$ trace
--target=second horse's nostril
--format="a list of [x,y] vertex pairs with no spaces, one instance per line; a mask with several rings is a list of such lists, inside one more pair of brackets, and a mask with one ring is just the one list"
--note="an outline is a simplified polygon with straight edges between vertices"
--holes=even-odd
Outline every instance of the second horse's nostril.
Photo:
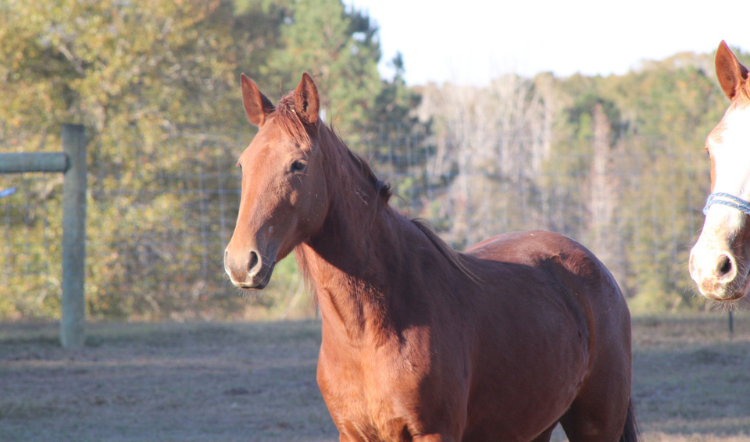
[[248,267],[248,272],[251,273],[258,263],[258,257],[257,253],[253,251],[252,253],[251,251],[250,259]]
[[720,276],[723,276],[729,273],[732,269],[732,263],[730,258],[726,255],[722,255],[719,260],[719,262],[717,268]]

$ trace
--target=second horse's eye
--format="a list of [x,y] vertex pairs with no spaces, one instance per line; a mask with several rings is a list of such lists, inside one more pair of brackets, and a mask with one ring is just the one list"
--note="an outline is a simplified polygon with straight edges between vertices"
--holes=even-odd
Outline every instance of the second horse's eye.
[[304,161],[300,160],[299,160],[292,162],[291,168],[291,172],[293,173],[300,172],[304,171],[307,165]]

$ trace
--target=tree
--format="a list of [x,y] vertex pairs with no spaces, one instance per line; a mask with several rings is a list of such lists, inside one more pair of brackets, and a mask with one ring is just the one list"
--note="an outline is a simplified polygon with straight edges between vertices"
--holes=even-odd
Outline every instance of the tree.
[[[544,208],[540,210],[531,202],[538,200],[542,189],[538,180],[544,161],[550,153],[550,131],[555,115],[552,90],[541,77],[539,82],[511,74],[494,79],[488,87],[460,86],[447,83],[441,86],[429,85],[424,88],[419,114],[423,121],[431,120],[434,126],[436,151],[430,162],[430,169],[439,173],[448,185],[439,212],[439,217],[451,217],[450,240],[462,248],[490,235],[521,228],[534,220],[546,217]],[[519,200],[522,211],[513,205]]]
[[262,72],[267,78],[265,84],[270,87],[283,87],[282,91],[290,90],[297,84],[302,73],[306,71],[312,75],[320,92],[322,112],[327,122],[333,122],[345,133],[353,132],[356,122],[363,122],[368,117],[374,102],[381,89],[381,84],[377,66],[380,56],[378,29],[364,12],[355,9],[345,10],[341,0],[300,0],[291,5],[291,15],[281,27],[281,37],[283,48],[274,52],[268,61],[268,65]]
[[[200,302],[199,295],[216,283],[213,263],[220,262],[221,251],[211,252],[219,259],[210,259],[201,244],[218,227],[207,222],[205,213],[215,202],[205,190],[232,186],[221,178],[233,162],[237,126],[244,121],[238,86],[239,71],[250,69],[251,74],[276,46],[283,8],[252,2],[239,14],[230,0],[154,0],[147,3],[122,0],[43,0],[31,2],[10,0],[0,5],[0,83],[0,115],[2,144],[28,151],[59,143],[59,123],[85,123],[89,137],[89,175],[88,236],[97,239],[88,246],[87,300],[90,313],[96,316],[121,316],[162,317]],[[37,206],[59,211],[59,181],[50,189],[30,189],[34,214],[13,213],[10,229],[27,236],[34,249],[22,254],[4,253],[0,260],[37,260],[26,265],[34,266],[57,246],[44,250],[44,217],[36,216]],[[56,315],[55,297],[38,294],[59,291],[59,280],[43,282],[43,287],[20,277],[0,290],[10,290],[1,297],[15,300],[0,307],[2,316]],[[234,305],[244,300],[217,299],[216,304]],[[196,296],[175,296],[173,287],[181,287],[180,293],[196,292]]]
[[390,66],[394,69],[394,75],[392,79],[381,79],[381,91],[375,99],[371,114],[369,119],[371,123],[411,126],[419,126],[414,110],[419,106],[421,99],[420,94],[413,88],[407,86],[404,78],[405,68],[402,53],[398,52],[390,62]]

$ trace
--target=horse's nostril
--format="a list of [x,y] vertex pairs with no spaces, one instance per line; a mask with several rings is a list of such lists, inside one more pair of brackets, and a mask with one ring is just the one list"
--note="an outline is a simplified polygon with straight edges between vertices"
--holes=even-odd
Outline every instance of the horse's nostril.
[[251,251],[250,259],[248,267],[248,272],[252,274],[254,269],[257,265],[259,261],[257,253],[253,251],[252,253]]
[[732,263],[730,258],[726,255],[721,255],[717,267],[719,276],[723,276],[728,274],[732,269]]

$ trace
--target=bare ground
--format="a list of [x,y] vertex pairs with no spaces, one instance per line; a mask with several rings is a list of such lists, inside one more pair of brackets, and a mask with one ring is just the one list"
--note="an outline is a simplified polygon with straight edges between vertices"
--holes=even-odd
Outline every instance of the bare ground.
[[[335,441],[338,437],[315,383],[315,368],[320,338],[320,324],[316,320],[272,323],[90,324],[86,348],[69,352],[58,347],[56,324],[0,323],[0,441]],[[734,336],[728,337],[726,316],[718,313],[686,317],[639,317],[634,319],[634,393],[639,419],[646,441],[685,442],[750,442],[750,316],[745,312],[736,316]],[[559,431],[552,440],[566,440]]]

